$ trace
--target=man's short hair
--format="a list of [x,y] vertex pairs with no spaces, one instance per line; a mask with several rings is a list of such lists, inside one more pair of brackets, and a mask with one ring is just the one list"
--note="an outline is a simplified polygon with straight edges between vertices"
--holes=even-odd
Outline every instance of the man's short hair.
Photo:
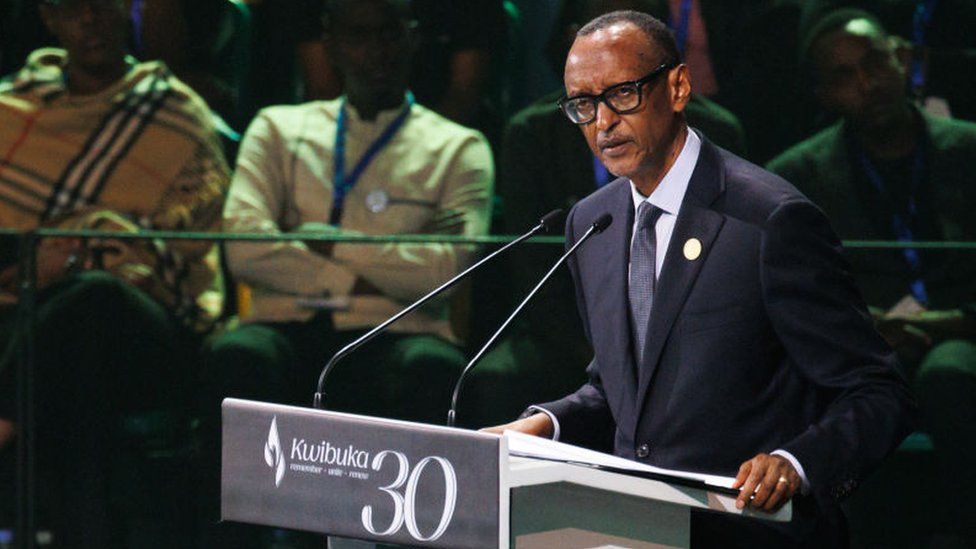
[[[323,27],[325,31],[331,31],[334,23],[347,8],[351,5],[363,2],[363,0],[324,0],[321,18]],[[411,0],[378,0],[394,10],[398,17],[404,20],[411,20]]]
[[629,10],[621,10],[608,13],[595,18],[578,30],[577,37],[584,37],[619,23],[629,23],[635,26],[647,36],[651,43],[659,48],[664,52],[665,56],[662,62],[680,62],[680,54],[673,33],[662,21],[648,14]]
[[812,63],[813,50],[818,40],[829,34],[842,29],[851,21],[862,19],[869,21],[875,27],[885,35],[886,31],[880,20],[874,15],[864,10],[855,8],[842,8],[828,12],[820,17],[810,28],[800,41],[800,46],[798,52],[800,64],[809,70],[813,70]]

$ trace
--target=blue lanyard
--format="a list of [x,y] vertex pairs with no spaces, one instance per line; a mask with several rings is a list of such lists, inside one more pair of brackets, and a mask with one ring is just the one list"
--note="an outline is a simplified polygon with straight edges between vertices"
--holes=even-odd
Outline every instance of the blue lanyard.
[[130,11],[130,18],[132,22],[133,31],[134,53],[137,58],[142,59],[145,53],[143,30],[143,21],[142,10],[143,0],[132,0]]
[[675,39],[677,48],[680,55],[684,55],[689,32],[689,27],[690,23],[693,0],[682,0],[679,13],[679,18],[675,26],[673,19],[671,27],[675,32]]
[[406,104],[399,114],[384,130],[381,134],[369,147],[354,168],[351,174],[347,175],[345,169],[346,127],[347,121],[345,97],[341,102],[338,116],[334,152],[333,197],[333,202],[329,224],[338,225],[341,218],[344,201],[348,193],[355,185],[362,174],[377,154],[387,145],[398,130],[405,122],[415,101],[412,93],[408,91],[406,95]]
[[[899,214],[891,197],[887,191],[882,177],[865,153],[851,139],[855,157],[863,172],[877,192],[883,196],[888,197],[892,205],[892,229],[897,240],[901,242],[914,242],[914,237],[911,227],[911,221],[917,219],[918,213],[916,198],[926,176],[925,147],[925,141],[917,143],[913,164],[911,188],[908,204],[908,213],[909,217],[907,221]],[[928,300],[927,290],[922,275],[922,262],[918,249],[912,248],[904,248],[902,252],[914,278],[910,285],[910,289],[913,296],[920,304],[927,305]]]
[[938,0],[917,0],[913,17],[913,30],[912,41],[914,46],[911,67],[911,82],[913,92],[920,97],[925,84],[925,72],[924,53],[925,37]]
[[608,170],[595,154],[591,154],[596,188],[600,188],[609,183],[612,177]]

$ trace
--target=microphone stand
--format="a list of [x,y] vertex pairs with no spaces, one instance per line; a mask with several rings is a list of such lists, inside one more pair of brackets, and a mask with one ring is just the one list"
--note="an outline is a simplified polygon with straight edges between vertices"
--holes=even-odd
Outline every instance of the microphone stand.
[[501,334],[556,271],[576,250],[584,242],[594,234],[600,233],[612,222],[612,218],[608,214],[604,214],[590,226],[580,239],[564,253],[520,303],[471,360],[462,372],[454,388],[451,406],[447,418],[447,426],[455,427],[456,413],[460,392],[469,373]]
[[382,332],[390,325],[406,315],[420,307],[436,296],[455,285],[473,271],[503,252],[544,230],[548,229],[562,211],[558,209],[550,212],[544,216],[536,226],[526,233],[483,258],[463,271],[425,295],[415,302],[345,346],[332,356],[321,372],[318,380],[316,393],[314,394],[313,407],[317,409],[323,409],[324,396],[323,389],[329,375],[334,368],[337,362]]

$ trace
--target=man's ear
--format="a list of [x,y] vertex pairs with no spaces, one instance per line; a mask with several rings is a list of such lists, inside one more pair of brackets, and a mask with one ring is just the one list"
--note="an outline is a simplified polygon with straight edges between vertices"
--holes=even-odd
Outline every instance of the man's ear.
[[692,93],[690,77],[687,66],[683,62],[668,72],[668,87],[673,111],[677,113],[683,111],[686,107]]
[[899,36],[889,36],[887,39],[888,47],[893,53],[902,70],[907,74],[911,66],[914,53],[914,45]]
[[828,99],[824,88],[819,82],[813,85],[812,90],[813,95],[817,103],[822,106],[827,105]]
[[419,24],[417,20],[413,19],[409,19],[406,23],[405,36],[406,45],[408,49],[410,61],[412,62],[416,53],[420,47],[420,35],[418,30]]

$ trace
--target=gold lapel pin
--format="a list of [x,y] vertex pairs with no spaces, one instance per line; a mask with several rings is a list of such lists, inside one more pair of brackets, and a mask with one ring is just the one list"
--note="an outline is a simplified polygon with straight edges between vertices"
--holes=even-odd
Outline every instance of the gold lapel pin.
[[696,238],[690,238],[684,243],[683,252],[686,259],[692,261],[696,260],[701,255],[702,249],[702,242]]

